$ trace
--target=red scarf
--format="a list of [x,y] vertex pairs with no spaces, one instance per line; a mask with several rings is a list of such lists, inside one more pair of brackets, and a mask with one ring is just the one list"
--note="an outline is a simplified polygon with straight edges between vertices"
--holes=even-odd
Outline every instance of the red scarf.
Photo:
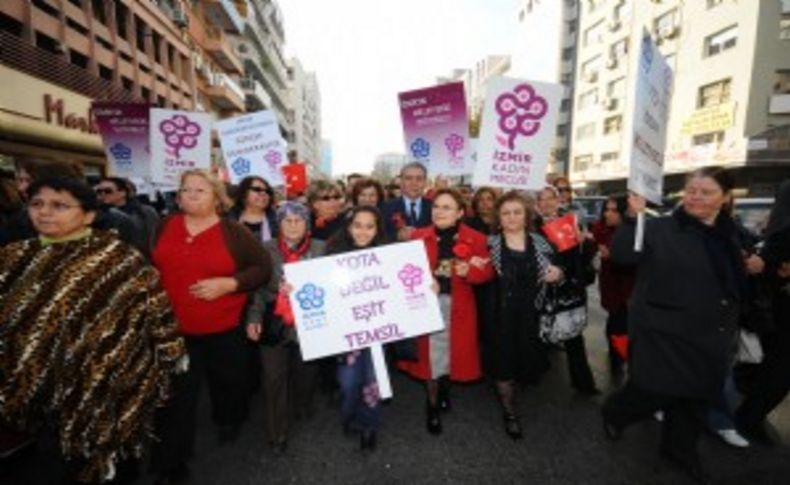
[[[286,242],[281,238],[278,239],[278,248],[283,258],[284,264],[296,262],[302,259],[309,249],[311,241],[309,236],[305,236],[304,240],[294,248],[290,248]],[[275,302],[274,315],[279,316],[286,326],[293,326],[295,320],[288,296],[285,292],[279,291]]]

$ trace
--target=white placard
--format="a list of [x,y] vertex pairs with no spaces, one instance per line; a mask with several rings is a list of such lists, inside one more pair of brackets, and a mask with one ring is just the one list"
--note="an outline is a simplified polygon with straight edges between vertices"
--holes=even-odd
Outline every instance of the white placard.
[[284,266],[285,278],[293,288],[290,299],[294,314],[303,360],[311,360],[438,331],[444,328],[436,295],[431,291],[432,275],[422,241],[411,241],[288,264]]
[[626,131],[630,136],[626,142],[624,152],[630,161],[630,170],[627,189],[644,197],[653,203],[660,204],[662,200],[666,134],[666,128],[673,86],[673,72],[651,38],[648,32],[644,30],[639,49],[639,55],[632,66],[636,73],[636,82],[633,92],[633,112],[630,129]]
[[545,186],[545,178],[550,152],[556,138],[556,124],[562,92],[562,85],[499,77],[493,77],[486,86],[486,96],[472,185],[477,186],[489,186],[528,190],[535,190]]
[[199,113],[155,108],[150,110],[150,121],[151,176],[154,183],[169,186],[177,186],[182,172],[191,169],[209,169],[211,162],[211,115],[204,113]]
[[276,116],[273,111],[267,110],[248,114],[220,121],[216,124],[225,161],[232,184],[238,184],[245,176],[256,175],[263,177],[271,186],[280,186],[285,185],[281,167],[288,163],[286,151],[287,143],[282,139]]

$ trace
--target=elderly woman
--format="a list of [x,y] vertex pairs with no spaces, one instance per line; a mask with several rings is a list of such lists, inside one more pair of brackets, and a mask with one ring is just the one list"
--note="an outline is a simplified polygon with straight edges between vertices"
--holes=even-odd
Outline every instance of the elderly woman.
[[307,196],[308,200],[308,205],[312,212],[311,228],[311,235],[313,239],[325,241],[343,226],[343,220],[340,216],[344,205],[344,192],[338,185],[323,181],[317,181],[310,185]]
[[374,179],[368,179],[370,178],[358,180],[354,185],[351,192],[351,201],[354,207],[365,206],[375,207],[380,209],[384,201],[384,190],[381,184]]
[[427,410],[426,427],[430,434],[440,434],[442,430],[440,411],[450,410],[449,391],[450,380],[465,382],[473,381],[481,377],[478,340],[476,303],[472,289],[474,285],[484,283],[495,275],[490,262],[485,236],[461,223],[464,213],[463,199],[458,192],[452,189],[441,189],[436,192],[432,208],[432,226],[415,230],[410,237],[424,242],[439,294],[440,309],[445,325],[445,329],[429,336],[418,338],[417,345],[418,358],[415,362],[403,361],[399,366],[412,376],[425,382],[427,394]]
[[181,334],[184,335],[191,364],[189,372],[178,383],[178,391],[169,405],[160,415],[159,430],[161,439],[152,456],[152,466],[164,481],[175,481],[186,473],[186,462],[194,444],[197,405],[203,379],[207,380],[213,411],[212,416],[219,429],[219,441],[225,442],[234,440],[247,413],[248,384],[247,375],[249,360],[241,322],[249,292],[268,282],[271,270],[270,258],[256,238],[241,224],[219,216],[228,209],[229,203],[223,184],[208,172],[201,170],[187,170],[182,175],[178,192],[178,204],[183,212],[165,219],[155,237],[151,260],[161,273],[164,287],[172,303]]
[[116,462],[123,457],[139,457],[150,436],[154,409],[165,402],[177,362],[184,354],[183,340],[177,335],[175,320],[156,271],[148,265],[140,253],[111,234],[89,228],[96,215],[97,201],[92,189],[79,181],[64,179],[39,179],[29,187],[28,212],[38,237],[10,244],[0,249],[0,395],[2,422],[33,432],[47,425],[54,427],[62,455],[81,481],[101,481],[114,478]]
[[285,451],[292,410],[296,410],[299,415],[309,414],[312,407],[312,400],[317,381],[318,369],[316,364],[302,361],[290,306],[284,285],[284,265],[322,256],[324,252],[324,242],[310,238],[310,212],[304,205],[294,202],[286,202],[277,210],[277,223],[280,228],[278,237],[263,244],[273,261],[272,277],[267,285],[256,292],[254,302],[248,310],[245,318],[247,336],[253,341],[263,343],[263,366],[266,432],[270,446],[277,452]]
[[501,196],[495,207],[497,233],[488,237],[488,241],[492,262],[498,277],[489,285],[487,295],[490,302],[487,306],[493,313],[486,319],[489,323],[485,331],[487,338],[486,366],[488,374],[496,381],[498,394],[504,413],[505,432],[513,439],[522,439],[522,431],[515,405],[516,381],[523,384],[536,383],[549,366],[543,343],[539,335],[539,312],[546,297],[547,285],[556,283],[563,278],[563,271],[552,264],[555,257],[554,250],[548,241],[531,230],[531,216],[527,200],[517,192],[513,191]]
[[[625,386],[608,397],[603,408],[605,430],[609,439],[617,439],[628,425],[651,416],[660,408],[665,414],[660,450],[662,455],[681,468],[694,480],[707,483],[708,477],[701,465],[696,443],[703,428],[701,416],[711,401],[720,395],[732,363],[731,358],[741,299],[746,283],[745,270],[733,221],[722,209],[733,187],[733,180],[723,169],[712,167],[693,172],[686,181],[682,205],[670,216],[647,220],[643,250],[634,251],[635,227],[631,220],[623,224],[615,235],[611,255],[615,263],[637,265],[636,281],[628,316],[630,340],[629,379]],[[645,210],[645,200],[633,194],[629,199],[629,211],[632,216]]]

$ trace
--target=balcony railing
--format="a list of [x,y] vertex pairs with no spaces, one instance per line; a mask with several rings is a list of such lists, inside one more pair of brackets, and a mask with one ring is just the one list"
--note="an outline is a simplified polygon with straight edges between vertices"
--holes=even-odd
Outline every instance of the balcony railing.
[[230,0],[207,0],[206,11],[208,15],[215,24],[225,30],[233,31],[235,33],[242,33],[244,29],[244,20],[238,11],[235,4]]
[[220,86],[224,87],[228,89],[235,94],[241,99],[245,99],[245,92],[237,82],[232,78],[228,75],[224,73],[214,73],[211,80],[210,84],[214,86]]
[[272,104],[272,99],[263,86],[257,80],[247,77],[249,78],[242,78],[240,82],[241,86],[248,95],[257,99],[262,108],[269,108]]
[[790,114],[790,94],[778,94],[771,96],[770,101],[769,114]]

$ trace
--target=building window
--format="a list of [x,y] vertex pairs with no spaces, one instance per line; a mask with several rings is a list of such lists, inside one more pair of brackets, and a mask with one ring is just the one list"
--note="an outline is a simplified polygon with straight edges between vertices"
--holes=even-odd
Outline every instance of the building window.
[[106,17],[107,19],[105,8],[105,2],[102,0],[92,0],[93,17],[101,23],[106,25]]
[[790,70],[777,70],[776,73],[777,77],[777,81],[774,86],[774,94],[790,94]]
[[567,135],[567,129],[568,125],[566,124],[558,124],[557,126],[556,135],[559,137],[563,137]]
[[573,49],[574,48],[570,47],[568,48],[564,48],[562,54],[562,60],[567,61],[572,60],[573,58]]
[[60,49],[60,43],[53,38],[47,35],[40,32],[36,31],[35,37],[36,39],[36,46],[51,53],[56,54],[62,54],[62,51]]
[[114,73],[112,69],[100,64],[99,67],[99,74],[101,78],[111,81],[113,80],[113,75]]
[[127,34],[127,21],[129,12],[126,6],[122,3],[118,2],[115,7],[116,9],[115,15],[116,25],[116,29],[119,36],[124,39],[128,41]]
[[606,152],[601,155],[601,163],[608,163],[613,162],[619,159],[619,152]]
[[738,32],[737,25],[733,25],[724,30],[710,36],[705,39],[705,56],[713,56],[736,46],[737,42],[737,36]]
[[573,164],[573,170],[577,172],[582,172],[587,170],[589,166],[592,162],[592,155],[582,155],[574,157]]
[[88,57],[74,50],[70,50],[70,61],[72,64],[85,69],[88,67]]
[[576,140],[584,140],[593,137],[595,134],[595,122],[591,122],[580,126],[576,129]]
[[632,13],[632,7],[631,0],[622,0],[614,9],[614,19],[621,21],[624,21],[630,17]]
[[601,55],[598,55],[587,61],[582,64],[582,74],[585,76],[591,76],[600,71],[603,58]]
[[127,91],[132,92],[134,91],[134,83],[132,79],[126,77],[122,77],[121,80],[123,88]]
[[703,86],[699,89],[698,102],[698,108],[701,108],[718,105],[730,101],[731,79],[726,79]]
[[694,146],[711,144],[712,143],[719,143],[723,142],[724,138],[724,131],[717,131],[693,136],[692,143]]
[[595,24],[584,31],[583,44],[587,46],[592,44],[601,42],[603,40],[604,28],[604,24],[603,19]]
[[659,17],[655,21],[655,32],[660,33],[667,32],[677,26],[679,22],[678,9],[676,8],[666,13]]
[[608,83],[607,88],[607,96],[611,98],[620,98],[624,97],[625,93],[626,78],[622,77]]
[[578,103],[579,109],[582,110],[594,105],[598,102],[598,89],[594,88],[585,92],[580,95]]
[[561,101],[560,110],[561,112],[565,112],[569,111],[570,107],[570,99],[566,98]]
[[722,4],[723,2],[723,0],[707,0],[707,8],[710,9]]
[[604,135],[609,135],[613,134],[618,133],[622,130],[622,118],[621,114],[616,116],[608,117],[604,121],[603,131]]
[[612,59],[620,59],[626,56],[628,51],[628,39],[624,38],[611,46],[610,51],[610,55]]

